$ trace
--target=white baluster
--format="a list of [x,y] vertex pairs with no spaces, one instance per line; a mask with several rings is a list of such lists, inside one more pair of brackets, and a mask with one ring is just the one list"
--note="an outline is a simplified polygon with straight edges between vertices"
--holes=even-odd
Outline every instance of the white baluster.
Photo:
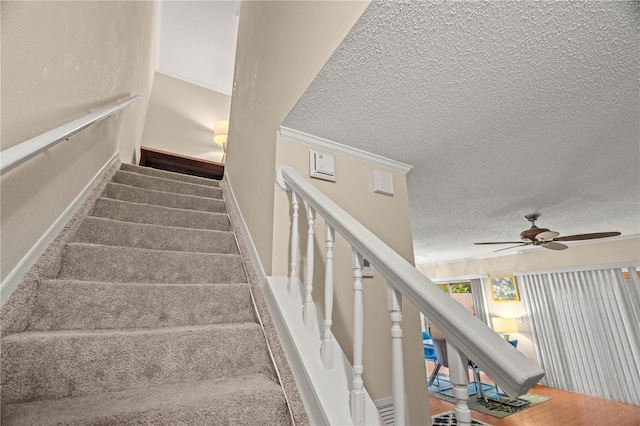
[[312,207],[308,205],[307,213],[308,227],[307,252],[306,265],[306,273],[305,292],[303,314],[305,327],[310,330],[313,329],[315,311],[312,297],[314,264],[314,222],[316,214]]
[[299,240],[298,233],[298,216],[299,218],[298,210],[299,206],[297,194],[292,190],[292,210],[293,208],[291,231],[291,269],[289,277],[288,288],[289,294],[291,298],[297,297],[298,292],[297,275],[297,256]]
[[453,386],[453,395],[456,400],[456,405],[455,409],[457,424],[461,426],[466,426],[471,424],[471,414],[468,405],[469,394],[468,389],[469,380],[468,373],[468,358],[458,349],[447,340],[447,353],[450,377],[450,380]]
[[362,376],[363,374],[363,300],[362,271],[363,257],[352,248],[352,259],[354,283],[354,303],[353,310],[354,314],[353,331],[353,382],[350,401],[351,403],[351,415],[354,425],[365,425],[364,389]]
[[324,331],[321,349],[321,355],[323,364],[326,369],[331,369],[333,366],[333,343],[331,331],[332,321],[334,276],[333,265],[333,247],[335,239],[335,232],[329,224],[325,224],[325,239],[327,251],[326,256],[325,281],[324,297],[325,299]]
[[401,326],[402,318],[402,294],[394,288],[389,282],[387,285],[388,303],[388,308],[390,312],[391,326],[392,375],[392,391],[394,407],[395,420],[394,424],[398,426],[407,424],[405,408],[405,395],[404,372],[402,342],[403,334]]

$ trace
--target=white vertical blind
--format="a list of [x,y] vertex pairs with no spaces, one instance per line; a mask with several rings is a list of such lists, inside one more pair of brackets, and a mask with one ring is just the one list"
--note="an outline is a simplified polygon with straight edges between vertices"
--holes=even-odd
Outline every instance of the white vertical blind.
[[491,328],[491,324],[483,284],[481,278],[475,278],[470,280],[472,295],[473,302],[476,315],[481,320]]
[[638,290],[625,282],[622,268],[585,271],[527,274],[521,276],[521,289],[531,324],[533,339],[541,367],[547,372],[542,383],[553,387],[628,403],[640,406],[640,326],[634,304],[634,293]]

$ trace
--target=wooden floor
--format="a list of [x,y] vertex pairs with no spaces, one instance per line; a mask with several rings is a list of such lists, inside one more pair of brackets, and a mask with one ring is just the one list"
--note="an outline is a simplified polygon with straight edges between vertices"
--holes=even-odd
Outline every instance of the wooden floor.
[[[640,406],[616,402],[601,398],[592,397],[538,385],[531,389],[532,393],[552,397],[550,400],[528,409],[501,419],[475,411],[471,412],[474,419],[485,422],[494,426],[640,426]],[[455,405],[430,396],[431,414],[433,415],[455,409]],[[428,362],[428,371],[432,371],[433,363]],[[446,369],[441,370],[446,373]],[[485,378],[481,378],[484,383]]]

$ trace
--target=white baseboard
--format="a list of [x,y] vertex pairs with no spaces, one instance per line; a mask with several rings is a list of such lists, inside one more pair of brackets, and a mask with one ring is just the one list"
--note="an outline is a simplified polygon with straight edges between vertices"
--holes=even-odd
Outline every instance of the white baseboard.
[[[317,312],[314,331],[308,332],[304,327],[302,320],[302,302],[301,295],[305,293],[302,283],[298,281],[299,288],[297,300],[292,300],[288,295],[287,285],[288,277],[268,277],[264,270],[250,232],[238,206],[229,177],[225,174],[223,182],[226,186],[225,196],[228,209],[234,213],[244,234],[248,252],[264,291],[266,301],[279,337],[311,424],[316,425],[352,425],[349,402],[352,373],[352,368],[336,340],[334,347],[334,369],[325,371],[320,358],[321,330],[320,326],[323,322],[321,315]],[[367,425],[383,425],[376,407],[370,397],[366,394],[366,413]]]
[[20,283],[22,279],[38,259],[69,221],[91,192],[100,181],[107,171],[119,158],[119,154],[117,152],[100,170],[71,203],[60,215],[14,268],[0,284],[0,306],[4,304],[8,299],[10,295]]
[[226,195],[228,195],[228,197],[225,201],[227,205],[227,209],[231,208],[238,220],[239,224],[242,229],[240,231],[246,236],[245,240],[250,257],[257,274],[260,282],[263,287],[267,280],[267,276],[258,254],[257,248],[254,243],[247,225],[241,213],[236,199],[234,194],[232,185],[227,174],[224,174],[222,181],[227,187]]
[[[288,293],[288,277],[268,277],[268,283],[265,289],[265,296],[277,330],[311,423],[315,425],[353,425],[350,412],[350,393],[352,378],[352,367],[338,343],[334,337],[333,353],[334,365],[332,369],[326,370],[322,364],[320,353],[321,345],[322,315],[316,311],[314,329],[310,331],[306,329],[303,322],[302,306],[303,284],[297,279],[299,289],[297,298],[291,298]],[[384,425],[373,401],[365,390],[365,417],[367,425]]]

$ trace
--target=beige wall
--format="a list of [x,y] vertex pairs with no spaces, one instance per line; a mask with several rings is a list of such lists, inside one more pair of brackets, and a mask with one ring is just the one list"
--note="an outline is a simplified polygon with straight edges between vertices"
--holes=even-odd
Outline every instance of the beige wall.
[[[428,278],[435,279],[445,277],[460,277],[478,274],[485,274],[489,276],[511,275],[520,272],[570,268],[579,268],[591,265],[622,264],[640,261],[640,238],[636,237],[587,244],[573,243],[568,250],[560,251],[554,251],[543,249],[525,251],[515,254],[455,262],[446,264],[418,267]],[[488,309],[491,317],[522,317],[522,322],[518,324],[520,332],[510,337],[519,339],[518,349],[534,362],[537,360],[531,337],[530,327],[526,315],[526,309],[523,301],[516,302],[492,301],[489,279],[484,279],[485,293],[487,297]]]
[[229,120],[231,97],[218,92],[171,77],[161,73],[156,73],[154,79],[142,141],[141,145],[213,161],[221,161],[223,154],[223,148],[213,142],[213,131],[216,120]]
[[[283,161],[293,161],[300,167],[308,162],[308,151],[298,151],[291,142],[276,139],[279,126],[367,6],[369,2],[324,2],[316,1],[294,2],[248,1],[242,3],[236,57],[235,75],[236,89],[232,95],[228,157],[225,171],[267,275],[286,275],[288,257],[288,213],[286,194],[277,192],[274,185],[276,165]],[[366,386],[374,398],[389,396],[389,323],[386,302],[386,285],[378,278],[365,281],[365,317],[368,323],[365,332],[365,371],[376,371],[376,376],[365,373]],[[407,358],[407,383],[412,424],[428,424],[428,402],[418,314],[412,306],[406,306],[403,325],[406,337],[405,350]],[[407,220],[389,219],[388,214],[370,214],[376,207],[353,204],[358,198],[346,190],[337,192],[336,202],[354,206],[354,216],[368,226],[373,226],[380,238],[391,243],[405,258],[412,261],[413,256],[406,198],[402,206]],[[351,282],[338,284],[340,304],[336,306],[334,320],[343,324],[335,330],[345,350],[350,351],[350,325]],[[405,194],[394,199],[363,192],[362,199],[375,204],[398,203],[401,197],[406,197],[406,185],[402,177]],[[350,179],[342,183],[360,187],[370,180],[363,164],[363,169],[353,183]],[[350,269],[348,256],[336,256],[336,267],[341,270]],[[345,250],[342,242],[338,242],[341,254]],[[316,266],[320,272],[323,264],[319,261]],[[337,167],[344,167],[342,159]]]
[[[315,149],[316,152],[334,155],[337,182],[331,182],[309,178],[309,155],[310,147],[278,137],[276,159],[276,166],[287,165],[292,167],[341,207],[412,264],[414,257],[409,212],[408,195],[405,175],[360,161]],[[374,400],[391,396],[391,380],[390,323],[387,302],[387,291],[386,280],[377,272],[373,278],[364,278],[364,317],[365,321],[364,338],[364,375],[365,387]],[[429,417],[426,377],[419,312],[410,302],[404,301],[403,322],[406,382],[411,424],[426,424]],[[352,361],[353,285],[350,244],[337,235],[334,250],[335,288],[332,330],[348,358]],[[273,252],[283,255],[274,255],[272,267],[273,275],[288,275],[290,260],[290,194],[274,188],[274,235]],[[315,225],[314,299],[320,312],[324,312],[324,273],[325,263],[324,220],[317,218]],[[393,175],[395,195],[391,197],[373,193],[371,172],[375,169],[386,171]],[[299,211],[300,245],[298,272],[301,280],[305,278],[306,240],[307,232],[306,207],[302,204]]]
[[304,92],[310,83],[368,5],[368,1],[344,2],[302,1],[243,1],[239,23],[234,80],[237,86],[232,95],[229,142],[225,172],[229,178],[243,216],[267,274],[271,274],[272,255],[273,203],[273,191],[275,176],[276,133],[281,123]]
[[2,64],[1,87],[1,148],[5,149],[89,113],[92,109],[135,94],[142,96],[138,102],[3,175],[1,179],[1,270],[3,280],[34,244],[117,150],[123,162],[131,162],[141,137],[153,77],[155,10],[155,2],[3,2],[1,6],[1,60]]

